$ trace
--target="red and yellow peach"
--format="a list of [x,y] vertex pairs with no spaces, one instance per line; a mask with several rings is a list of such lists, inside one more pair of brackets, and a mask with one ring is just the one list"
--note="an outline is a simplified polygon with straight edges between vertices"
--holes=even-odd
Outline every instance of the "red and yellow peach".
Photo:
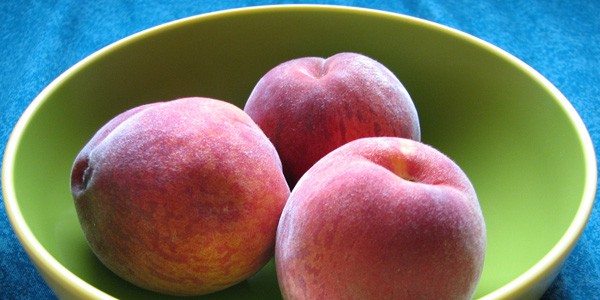
[[282,161],[284,172],[290,186],[293,187],[298,179],[318,160],[326,154],[344,144],[358,138],[376,136],[393,136],[420,140],[420,130],[417,112],[410,96],[405,88],[394,74],[382,64],[364,55],[353,53],[340,53],[326,59],[317,57],[304,57],[284,62],[267,72],[257,83],[248,99],[244,109],[262,129],[276,147]]
[[482,271],[486,246],[485,224],[475,191],[466,175],[451,159],[432,147],[416,141],[393,137],[371,137],[352,141],[328,154],[307,171],[294,188],[282,214],[277,233],[275,260],[279,283],[284,299],[470,299],[473,295]]
[[209,293],[226,288],[246,279],[261,269],[273,257],[276,228],[281,212],[290,192],[282,172],[281,163],[275,149],[261,130],[241,109],[223,101],[204,98],[184,98],[171,101],[144,105],[127,111],[117,116],[100,129],[81,151],[75,160],[71,177],[71,187],[76,209],[84,234],[93,252],[108,268],[121,277],[141,287],[162,293],[178,295],[196,295]]

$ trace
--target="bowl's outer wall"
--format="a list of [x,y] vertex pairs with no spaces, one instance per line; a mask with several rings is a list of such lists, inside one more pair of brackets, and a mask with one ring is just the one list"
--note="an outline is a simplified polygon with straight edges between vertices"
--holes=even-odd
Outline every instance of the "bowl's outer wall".
[[[575,215],[584,189],[585,159],[578,132],[551,90],[541,85],[537,79],[497,50],[464,35],[426,22],[390,14],[354,10],[315,8],[244,10],[191,18],[161,27],[118,43],[77,65],[41,94],[19,141],[14,164],[14,188],[23,215],[32,232],[49,253],[76,275],[107,293],[120,298],[137,297],[151,298],[159,296],[134,287],[115,276],[102,266],[89,250],[79,227],[69,189],[69,175],[72,162],[79,150],[102,124],[120,112],[139,104],[196,95],[226,100],[242,107],[257,80],[269,69],[285,60],[305,56],[326,56],[345,51],[360,52],[379,60],[396,74],[411,94],[421,118],[423,141],[434,146],[454,159],[470,177],[478,193],[488,228],[488,249],[484,271],[476,296],[483,296],[506,284],[538,262],[561,238]],[[272,263],[256,276],[243,284],[209,298],[245,297],[260,299],[279,296]]]

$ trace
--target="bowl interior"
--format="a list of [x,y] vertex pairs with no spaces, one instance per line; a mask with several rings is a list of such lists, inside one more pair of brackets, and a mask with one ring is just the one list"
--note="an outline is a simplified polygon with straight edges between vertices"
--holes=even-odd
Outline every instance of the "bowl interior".
[[[372,11],[318,7],[279,8],[239,10],[186,19],[150,30],[115,44],[75,66],[40,95],[35,108],[18,138],[12,173],[16,198],[24,219],[35,237],[55,259],[80,278],[110,295],[120,298],[169,298],[139,289],[118,278],[102,266],[88,248],[78,223],[69,189],[70,169],[76,154],[99,127],[118,113],[139,104],[188,96],[205,96],[229,101],[242,107],[257,80],[268,70],[283,61],[301,56],[326,56],[345,51],[360,52],[378,60],[391,69],[405,85],[412,96],[420,116],[423,141],[434,146],[455,160],[470,177],[478,193],[488,228],[488,247],[484,270],[476,295],[483,296],[503,286],[529,269],[548,253],[564,234],[574,218],[583,195],[586,170],[584,149],[576,127],[553,91],[519,63],[495,48],[458,32],[416,19]],[[205,298],[279,298],[273,263],[270,263],[262,272],[240,285]]]

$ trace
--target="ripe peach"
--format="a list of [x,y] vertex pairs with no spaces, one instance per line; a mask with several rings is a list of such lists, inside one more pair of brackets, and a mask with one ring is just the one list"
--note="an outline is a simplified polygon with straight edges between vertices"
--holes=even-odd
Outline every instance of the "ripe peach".
[[465,173],[449,158],[432,147],[413,140],[391,137],[373,137],[355,140],[335,150],[316,163],[300,180],[292,192],[281,217],[277,233],[275,260],[278,279],[284,299],[469,299],[475,291],[483,266],[486,241],[485,224],[475,191]]
[[376,136],[393,136],[420,140],[420,128],[416,109],[406,89],[392,72],[380,63],[364,55],[353,53],[340,53],[326,59],[315,57],[304,57],[285,62],[268,71],[257,83],[248,99],[244,109],[261,128],[274,144],[282,161],[284,173],[291,187],[321,157],[345,143],[358,138]]
[[76,157],[71,173],[71,187],[80,224],[91,248],[100,260],[117,275],[141,287],[162,293],[178,295],[194,295],[210,293],[234,285],[259,271],[273,256],[276,227],[289,192],[276,150],[261,130],[241,109],[223,101],[205,98],[184,98],[171,101],[143,105],[120,114],[101,128]]

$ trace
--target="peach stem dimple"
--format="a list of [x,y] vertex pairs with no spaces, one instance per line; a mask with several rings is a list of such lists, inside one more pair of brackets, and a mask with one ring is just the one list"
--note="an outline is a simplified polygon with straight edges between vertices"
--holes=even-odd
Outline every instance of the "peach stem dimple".
[[83,173],[82,184],[82,190],[85,190],[87,187],[93,172],[93,168],[88,164],[87,168],[85,169]]
[[327,70],[328,66],[326,60],[323,59],[319,62],[314,64],[308,65],[305,67],[299,68],[300,73],[301,73],[313,79],[317,80],[322,78],[327,74]]
[[391,159],[393,160],[386,162],[388,163],[383,164],[380,162],[378,163],[393,173],[397,176],[405,180],[412,182],[417,182],[417,179],[411,175],[408,169],[406,161],[405,161],[401,159]]
[[80,160],[74,167],[72,175],[72,180],[73,186],[76,190],[80,192],[85,190],[88,185],[93,172],[93,168],[89,164],[89,158],[85,158]]
[[318,74],[318,78],[322,78],[323,77],[327,74],[328,64],[328,60],[322,60],[320,64],[320,68],[318,69],[319,73]]

